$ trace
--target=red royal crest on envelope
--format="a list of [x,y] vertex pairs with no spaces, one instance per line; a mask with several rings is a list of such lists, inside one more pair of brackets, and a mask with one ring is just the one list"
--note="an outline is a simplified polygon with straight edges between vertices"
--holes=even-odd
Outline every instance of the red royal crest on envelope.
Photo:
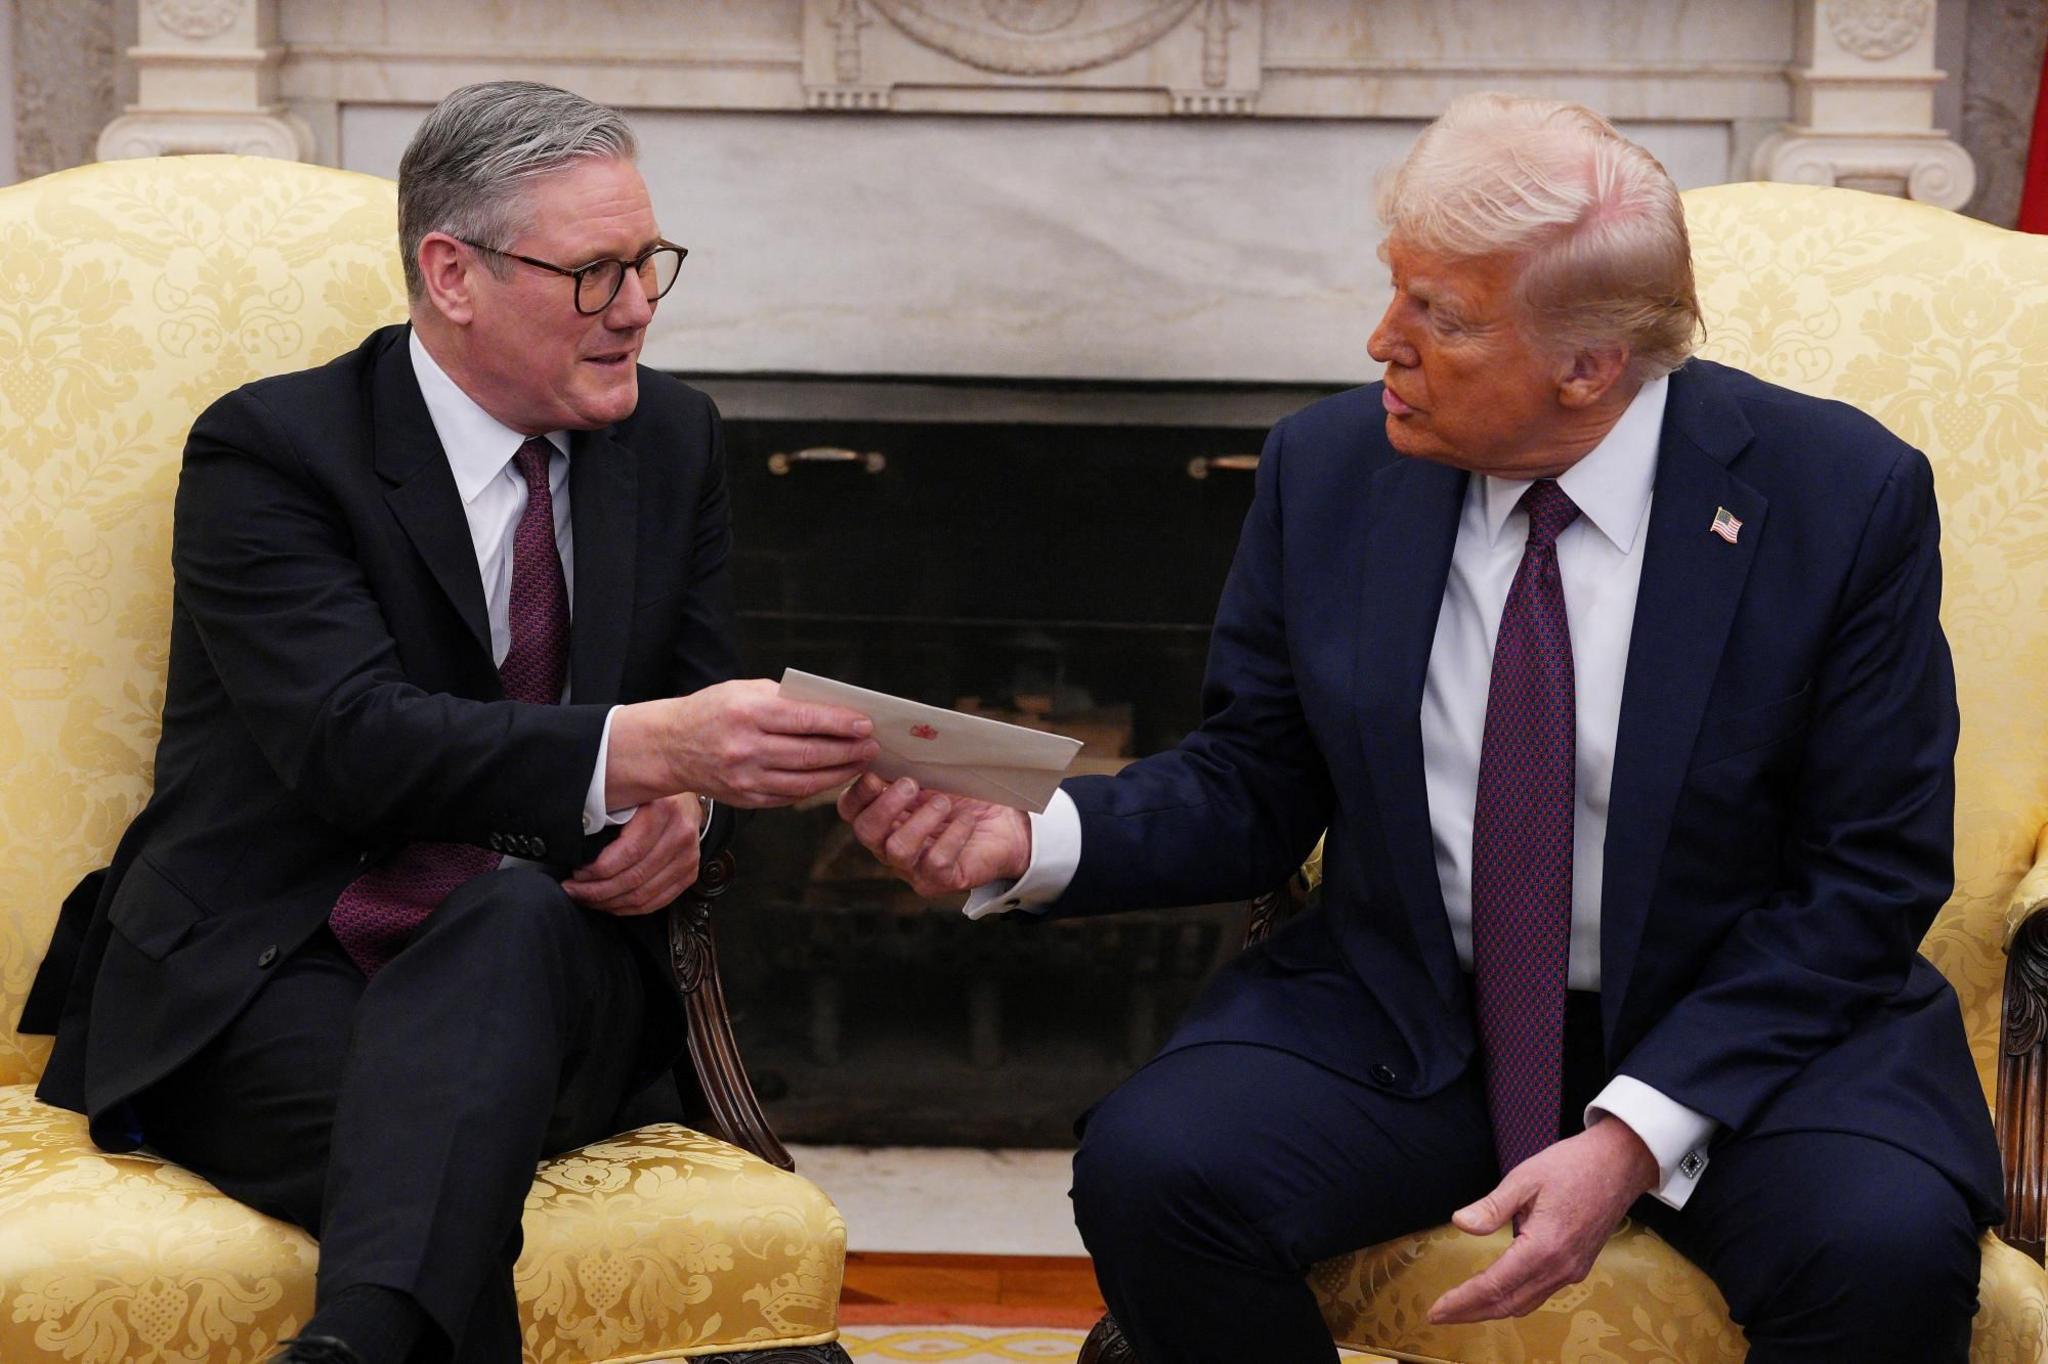
[[920,723],[912,726],[909,732],[914,737],[926,740],[932,740],[938,738],[938,731],[932,725]]

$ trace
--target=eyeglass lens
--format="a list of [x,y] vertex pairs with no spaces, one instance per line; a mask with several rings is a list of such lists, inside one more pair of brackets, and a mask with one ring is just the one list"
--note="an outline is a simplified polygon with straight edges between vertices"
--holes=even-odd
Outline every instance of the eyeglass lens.
[[[624,271],[629,263],[614,259],[594,263],[577,274],[577,308],[585,314],[596,314],[608,307],[623,283]],[[652,252],[638,266],[640,287],[649,301],[657,300],[667,293],[676,280],[683,257],[682,250],[665,246]]]

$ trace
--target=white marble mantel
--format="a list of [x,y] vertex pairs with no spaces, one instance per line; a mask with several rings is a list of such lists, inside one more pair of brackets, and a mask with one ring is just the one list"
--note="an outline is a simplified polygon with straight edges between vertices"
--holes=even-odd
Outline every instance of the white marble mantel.
[[474,0],[139,0],[138,103],[105,131],[102,156],[220,148],[308,158],[388,175],[424,109],[459,83],[514,75],[560,83],[627,110],[664,227],[693,253],[649,343],[653,363],[693,371],[1347,382],[1372,372],[1362,340],[1386,292],[1370,205],[1372,181],[1454,94],[1488,87],[1577,97],[1621,121],[1688,186],[1756,176],[1855,183],[1952,204],[1970,193],[1970,161],[1932,125],[1934,0]]

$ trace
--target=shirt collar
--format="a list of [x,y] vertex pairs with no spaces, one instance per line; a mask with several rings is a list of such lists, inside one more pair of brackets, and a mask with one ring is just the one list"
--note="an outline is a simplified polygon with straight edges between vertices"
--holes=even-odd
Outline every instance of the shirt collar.
[[[1624,554],[1630,552],[1652,494],[1668,387],[1668,375],[1644,384],[1611,429],[1593,449],[1558,477],[1557,482],[1587,520]],[[1533,480],[1512,480],[1483,475],[1486,523],[1490,542],[1497,542],[1505,522]]]
[[[463,504],[468,506],[510,462],[527,437],[497,421],[446,374],[425,346],[416,329],[409,329],[409,349],[413,367],[429,415],[447,459]],[[546,434],[556,451],[566,456],[569,450],[566,430]]]

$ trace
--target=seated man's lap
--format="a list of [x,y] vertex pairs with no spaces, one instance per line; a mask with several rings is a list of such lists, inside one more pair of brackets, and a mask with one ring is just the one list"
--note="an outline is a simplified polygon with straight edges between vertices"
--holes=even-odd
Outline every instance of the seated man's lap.
[[1495,1160],[1482,1093],[1468,1077],[1430,1098],[1400,1098],[1273,1047],[1218,1042],[1167,1052],[1141,1070],[1088,1115],[1075,1162],[1075,1198],[1083,1232],[1142,1242],[1156,1235],[1178,1238],[1184,1248],[1281,1271],[1301,1271],[1321,1259],[1439,1223],[1495,1185]]
[[1635,1214],[1712,1277],[1751,1340],[1753,1359],[1812,1358],[1817,1351],[1855,1348],[1859,1359],[1959,1360],[1966,1353],[1979,1273],[1978,1229],[1962,1194],[1947,1177],[1918,1156],[1883,1141],[1853,1133],[1800,1131],[1723,1139],[1684,1210],[1673,1210],[1645,1198]]
[[1198,1034],[1186,1031],[1086,1116],[1075,1164],[1076,1215],[1086,1239],[1140,1242],[1150,1231],[1182,1237],[1182,1248],[1276,1270],[1300,1270],[1320,1259],[1442,1222],[1497,1182],[1489,1119],[1476,1068],[1430,1096],[1403,1096],[1255,1037],[1262,1020],[1300,1015],[1306,999],[1318,1016],[1348,1009],[1365,1018],[1375,1009],[1323,922],[1314,913],[1286,926],[1276,938],[1237,959],[1190,1014],[1204,1017]]
[[[135,1100],[146,1142],[163,1154],[205,1175],[235,1199],[320,1234],[332,1131],[369,982],[325,927],[277,966],[255,999],[202,1052]],[[642,1016],[643,974],[615,927],[551,889],[563,917],[577,924],[569,932],[546,935],[549,956],[573,945],[581,959],[579,1002],[595,1020],[595,1050],[559,1076],[565,1104],[585,1111],[627,1098],[608,1093],[625,1079],[631,1047]],[[446,907],[456,915],[491,913],[542,894],[534,875],[495,873],[458,892]],[[472,1059],[438,1043],[430,1027],[413,1036],[409,1059],[434,1074],[437,1057],[450,1086],[476,1081],[464,1071]],[[500,960],[475,963],[493,988],[506,988]],[[604,1134],[591,1129],[564,1145]]]

